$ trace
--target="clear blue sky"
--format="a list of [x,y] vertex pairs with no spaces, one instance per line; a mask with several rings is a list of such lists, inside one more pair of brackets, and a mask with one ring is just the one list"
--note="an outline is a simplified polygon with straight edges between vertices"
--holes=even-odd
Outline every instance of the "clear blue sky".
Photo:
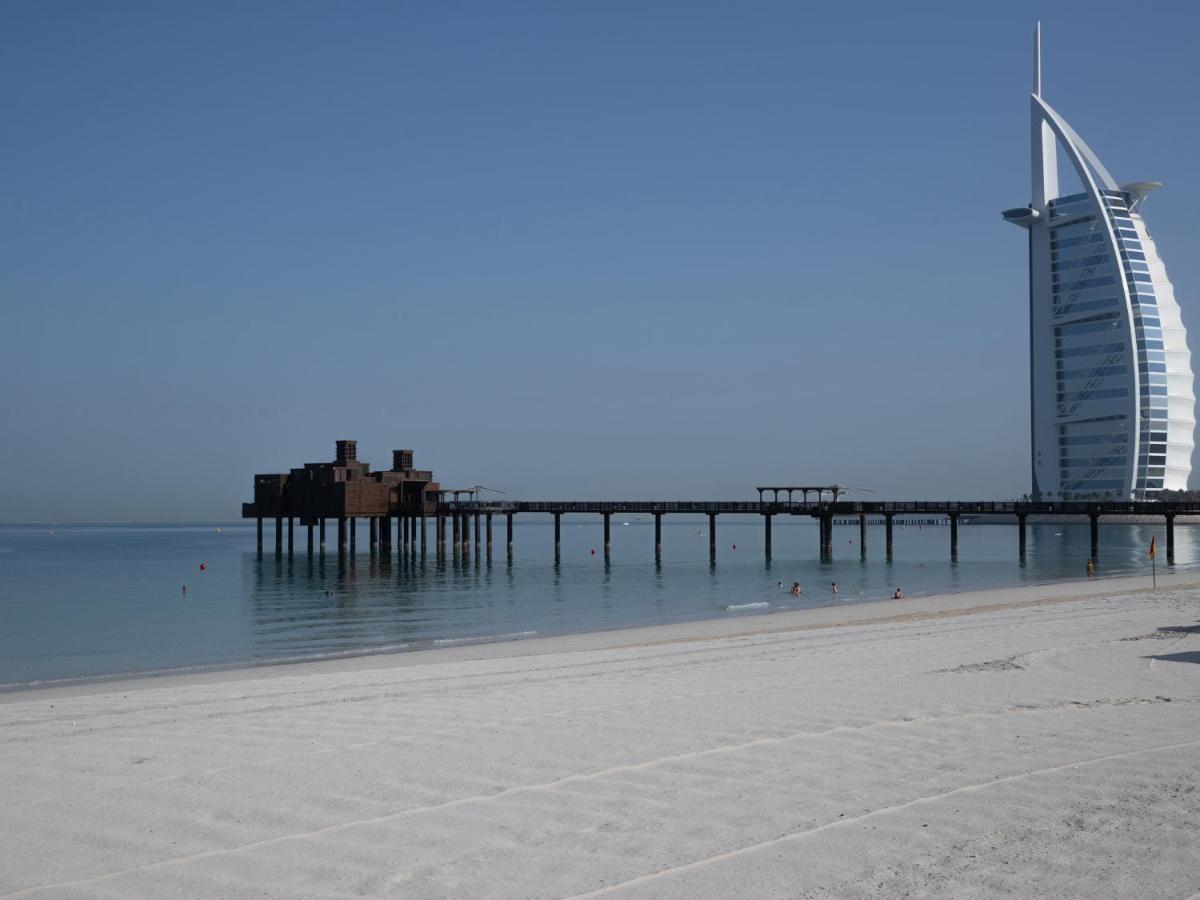
[[408,447],[447,484],[485,483],[527,498],[749,497],[756,482],[842,482],[896,497],[1010,497],[1028,490],[1026,240],[998,211],[1028,202],[1028,98],[1033,23],[1044,20],[1045,93],[1121,180],[1158,179],[1167,184],[1145,207],[1193,335],[1200,341],[1199,6],[1193,3],[818,4],[782,3],[51,3],[6,1],[0,8],[0,221],[2,310],[0,520],[236,518],[253,474],[331,457],[334,438],[358,438],[361,457],[385,465],[392,447]]

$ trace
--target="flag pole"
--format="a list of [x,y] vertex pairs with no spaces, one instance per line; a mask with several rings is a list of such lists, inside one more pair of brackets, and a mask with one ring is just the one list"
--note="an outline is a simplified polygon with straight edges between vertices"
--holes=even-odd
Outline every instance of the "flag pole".
[[1149,549],[1149,554],[1152,564],[1152,582],[1153,588],[1157,588],[1156,579],[1156,544],[1154,535],[1152,535],[1151,543]]

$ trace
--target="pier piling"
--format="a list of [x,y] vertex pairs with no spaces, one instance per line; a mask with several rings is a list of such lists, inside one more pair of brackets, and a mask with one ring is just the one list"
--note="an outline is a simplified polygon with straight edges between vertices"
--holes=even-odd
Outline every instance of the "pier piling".
[[716,523],[717,513],[708,512],[709,528],[709,544],[710,558],[715,560],[716,554]]
[[326,544],[326,519],[323,517],[319,517],[319,543],[322,553]]
[[662,513],[654,513],[655,529],[655,551],[656,561],[661,560],[662,550]]
[[1024,560],[1027,550],[1027,515],[1022,513],[1017,515],[1018,521],[1018,549],[1020,558]]
[[282,552],[283,540],[282,516],[278,515],[275,518],[275,551],[277,555]]
[[493,514],[489,512],[486,516],[486,548],[489,559],[491,558],[493,547]]
[[949,512],[950,528],[950,545],[951,559],[956,561],[958,554],[958,512]]
[[349,535],[349,546],[351,555],[356,554],[356,543],[357,521],[357,517],[351,517],[348,519]]
[[764,523],[764,550],[766,559],[770,561],[772,554],[772,523],[773,515],[769,513],[763,515]]
[[861,558],[865,559],[867,555],[867,517],[865,513],[859,513],[860,553]]
[[893,555],[893,513],[885,513],[885,550],[887,559],[892,559]]
[[256,518],[257,528],[257,551],[260,556],[263,550],[263,520],[261,516]]
[[338,516],[338,547],[339,553],[344,553],[347,547],[346,516]]
[[1090,537],[1090,558],[1094,565],[1098,560],[1098,537],[1099,533],[1098,529],[1099,517],[1098,513],[1089,513]]
[[310,558],[313,555],[314,547],[314,525],[310,522],[306,525],[307,531],[307,553]]
[[512,558],[514,541],[513,540],[513,513],[506,513],[506,520],[507,555],[510,560]]
[[481,543],[481,527],[481,516],[479,512],[474,513],[474,550],[477,557],[478,557]]
[[610,555],[611,527],[611,513],[602,513],[603,523],[603,550],[606,557]]
[[294,552],[294,517],[288,515],[287,520],[287,537],[288,553],[290,557]]
[[377,518],[373,516],[369,518],[369,543],[370,549],[373,553],[377,549],[378,543],[378,525]]
[[1167,561],[1168,565],[1174,565],[1175,560],[1174,545],[1174,523],[1175,517],[1172,513],[1165,517],[1166,521],[1166,543]]
[[559,563],[561,555],[561,513],[554,513],[554,542],[555,562]]

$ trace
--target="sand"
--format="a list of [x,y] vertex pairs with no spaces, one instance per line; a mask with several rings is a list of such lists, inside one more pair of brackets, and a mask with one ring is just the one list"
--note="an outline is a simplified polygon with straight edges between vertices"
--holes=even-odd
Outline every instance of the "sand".
[[61,688],[0,696],[0,897],[656,897],[1188,897],[1200,892],[1200,589],[1177,575],[1151,591],[1145,579],[1054,585],[447,650]]

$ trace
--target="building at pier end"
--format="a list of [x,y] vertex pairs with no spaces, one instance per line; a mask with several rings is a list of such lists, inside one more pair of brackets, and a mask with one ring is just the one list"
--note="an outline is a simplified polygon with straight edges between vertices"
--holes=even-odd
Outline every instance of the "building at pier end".
[[[1032,497],[1039,500],[1156,499],[1164,490],[1185,490],[1191,469],[1195,403],[1192,366],[1180,310],[1162,260],[1141,212],[1148,193],[1162,186],[1156,182],[1117,183],[1093,151],[1041,95],[1040,28],[1035,39],[1034,89],[1031,98],[1032,199],[1030,205],[1004,211],[1004,219],[1027,230],[1029,251],[1032,454]],[[1082,191],[1059,195],[1058,147],[1082,183]]]

